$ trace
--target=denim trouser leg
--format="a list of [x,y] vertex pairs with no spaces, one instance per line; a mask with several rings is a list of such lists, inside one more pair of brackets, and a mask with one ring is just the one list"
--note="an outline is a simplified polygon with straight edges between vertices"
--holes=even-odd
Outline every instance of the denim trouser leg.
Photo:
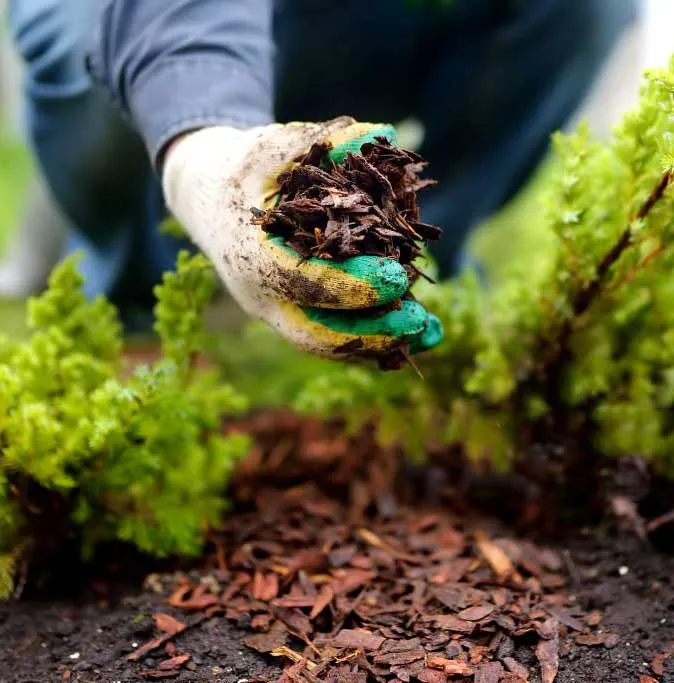
[[563,126],[579,105],[617,39],[634,17],[640,0],[454,0],[450,12],[410,8],[401,0],[325,0],[319,5],[308,0],[285,0],[277,13],[278,65],[277,109],[281,119],[325,118],[344,113],[369,121],[395,121],[411,116],[418,118],[426,130],[421,152],[431,163],[429,174],[440,181],[436,187],[421,194],[422,219],[446,228],[442,240],[431,246],[444,276],[456,271],[465,237],[478,222],[500,207],[524,182],[545,153],[551,132]]
[[86,290],[89,295],[106,294],[123,307],[129,303],[151,305],[151,288],[164,269],[173,266],[177,242],[163,236],[154,237],[162,205],[160,192],[141,141],[91,82],[85,68],[86,41],[91,33],[91,0],[10,0],[10,25],[19,51],[26,64],[25,98],[28,127],[34,153],[54,195],[73,225],[67,251],[82,250],[85,255],[81,268],[87,280]]
[[[429,76],[417,111],[427,130],[420,152],[430,162],[432,173],[441,181],[421,200],[425,220],[445,227],[446,235],[430,248],[439,261],[441,275],[449,275],[461,265],[464,241],[469,231],[501,206],[521,188],[547,151],[551,132],[564,127],[588,93],[611,50],[626,28],[636,17],[638,1],[634,0],[539,0],[504,24],[483,34],[474,42],[480,46],[480,54],[474,57],[474,71],[457,93],[446,78],[458,56],[451,50]],[[445,105],[451,116],[443,114],[442,102],[454,95],[463,106],[457,111],[454,105]]]

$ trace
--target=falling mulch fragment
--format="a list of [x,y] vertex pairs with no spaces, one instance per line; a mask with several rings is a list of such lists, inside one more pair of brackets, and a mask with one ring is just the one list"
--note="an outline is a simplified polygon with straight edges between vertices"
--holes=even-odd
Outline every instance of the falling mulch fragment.
[[[420,178],[426,164],[418,154],[400,149],[381,136],[362,145],[359,153],[348,152],[342,165],[329,160],[330,144],[316,143],[298,164],[278,177],[280,188],[276,205],[266,211],[252,207],[253,223],[271,235],[283,237],[285,244],[299,255],[298,265],[310,258],[315,258],[341,262],[353,257],[367,255],[395,260],[404,266],[411,286],[420,273],[412,264],[426,242],[440,238],[441,229],[420,221],[416,192],[435,184],[433,180]],[[396,369],[405,363],[408,352],[407,342],[403,342],[400,348],[390,352],[388,357],[379,359],[384,369]],[[373,315],[379,315],[402,306],[400,301],[371,311]],[[409,289],[403,298],[410,298]]]
[[140,660],[152,651],[162,646],[171,638],[181,631],[179,631],[172,633],[166,633],[149,641],[130,654],[127,658],[130,661],[136,661]]

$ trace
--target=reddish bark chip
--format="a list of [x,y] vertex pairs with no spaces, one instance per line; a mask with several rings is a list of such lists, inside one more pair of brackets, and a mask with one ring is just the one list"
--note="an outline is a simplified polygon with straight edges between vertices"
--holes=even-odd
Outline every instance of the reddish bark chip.
[[467,663],[460,661],[437,656],[439,657],[429,657],[427,661],[429,667],[436,669],[440,669],[450,676],[472,676],[475,672],[474,668]]
[[457,616],[461,619],[475,622],[480,621],[493,613],[495,609],[495,605],[483,604],[467,608],[459,612]]
[[427,668],[421,672],[419,676],[419,680],[423,683],[447,683],[448,675],[444,672],[439,670]]
[[385,641],[384,637],[377,635],[365,630],[356,629],[354,630],[345,629],[340,631],[332,642],[333,646],[340,648],[350,648],[371,651],[378,650]]
[[660,676],[664,675],[665,671],[665,662],[672,656],[672,651],[668,650],[659,654],[655,656],[651,662],[651,668],[655,674]]
[[512,562],[502,549],[493,542],[482,532],[478,531],[475,536],[477,546],[479,551],[486,560],[499,581],[506,581],[515,572],[515,568]]
[[529,676],[529,672],[527,668],[512,657],[506,657],[502,660],[507,670],[512,673],[517,675],[523,679],[528,680]]
[[433,622],[435,626],[452,632],[466,634],[472,634],[475,630],[477,626],[473,622],[461,619],[453,615],[434,615],[434,616],[424,618]]
[[547,640],[541,639],[536,648],[536,655],[541,667],[541,675],[542,683],[553,683],[557,675],[559,664],[559,641],[558,636]]
[[172,657],[169,659],[163,661],[158,665],[157,669],[164,671],[170,671],[177,670],[183,667],[191,658],[190,654],[185,654]]
[[156,627],[161,631],[168,634],[173,635],[185,630],[186,624],[165,613],[158,613],[153,615]]

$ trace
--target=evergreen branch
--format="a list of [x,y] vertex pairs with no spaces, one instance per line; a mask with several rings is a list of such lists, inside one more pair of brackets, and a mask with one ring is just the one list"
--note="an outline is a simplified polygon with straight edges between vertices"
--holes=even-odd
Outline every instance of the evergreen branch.
[[597,267],[595,277],[575,294],[571,303],[571,314],[565,320],[555,342],[548,346],[548,351],[538,373],[553,393],[558,391],[557,380],[561,366],[567,358],[575,321],[587,311],[600,294],[612,267],[633,243],[633,233],[632,226],[635,221],[645,219],[654,207],[663,197],[665,192],[673,180],[672,171],[667,170],[661,177],[649,196],[629,222],[616,243],[604,256]]
[[572,314],[566,321],[559,340],[566,343],[572,330],[573,320],[585,313],[597,297],[606,278],[611,268],[632,243],[633,232],[631,227],[634,221],[646,218],[657,202],[663,198],[665,192],[672,180],[672,173],[668,170],[662,176],[652,192],[633,218],[616,243],[603,258],[598,267],[595,278],[575,295],[572,305]]

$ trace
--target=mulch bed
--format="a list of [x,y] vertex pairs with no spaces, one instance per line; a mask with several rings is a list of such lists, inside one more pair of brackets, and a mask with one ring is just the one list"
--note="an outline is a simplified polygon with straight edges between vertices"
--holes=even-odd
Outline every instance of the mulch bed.
[[572,536],[550,546],[512,531],[496,519],[419,496],[419,487],[392,486],[399,466],[396,453],[375,448],[368,430],[348,440],[338,424],[327,425],[282,413],[261,415],[229,428],[251,430],[257,434],[257,450],[235,478],[238,512],[212,533],[209,551],[196,569],[147,576],[141,594],[121,590],[109,579],[90,582],[97,595],[96,601],[42,603],[30,600],[0,607],[0,666],[3,681],[251,681],[354,683],[397,681],[498,683],[587,681],[661,683],[674,680],[674,559],[648,550],[639,534],[617,528]]

